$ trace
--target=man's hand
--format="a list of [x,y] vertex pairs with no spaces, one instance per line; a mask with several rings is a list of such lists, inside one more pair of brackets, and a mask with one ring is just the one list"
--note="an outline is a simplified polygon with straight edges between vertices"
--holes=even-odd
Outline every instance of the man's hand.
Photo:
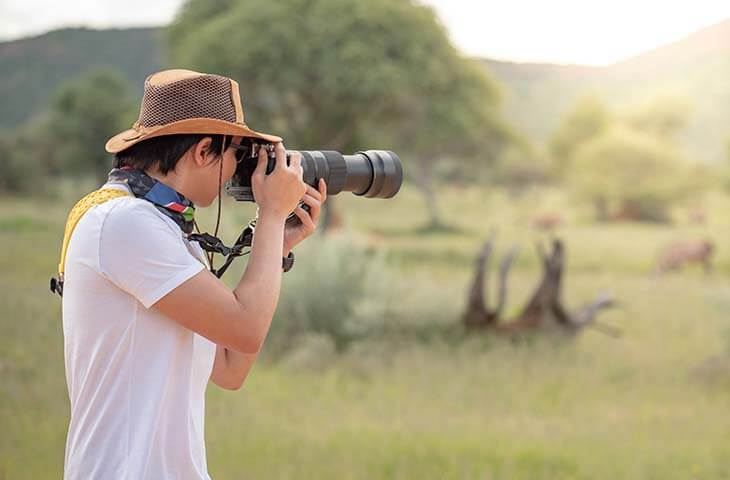
[[260,149],[257,167],[251,177],[254,197],[259,209],[259,218],[269,216],[279,219],[285,219],[295,208],[303,195],[306,195],[306,185],[302,179],[301,154],[291,154],[290,165],[287,165],[286,152],[284,145],[280,142],[275,145],[276,164],[272,172],[267,176],[266,169],[268,161],[267,151],[263,148]]
[[307,212],[302,206],[297,206],[294,212],[301,222],[296,225],[286,225],[284,235],[283,256],[287,256],[294,247],[306,238],[312,235],[316,229],[317,224],[320,216],[322,206],[325,202],[327,197],[327,187],[324,180],[320,179],[318,187],[319,191],[307,184],[307,190],[301,200],[305,204],[309,206],[311,212]]

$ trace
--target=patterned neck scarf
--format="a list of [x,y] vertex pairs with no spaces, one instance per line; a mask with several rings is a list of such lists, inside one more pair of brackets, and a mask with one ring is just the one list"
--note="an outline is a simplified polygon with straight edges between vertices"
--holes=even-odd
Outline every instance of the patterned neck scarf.
[[187,234],[193,233],[195,207],[192,202],[173,189],[151,177],[141,170],[136,170],[129,167],[113,168],[108,175],[108,183],[125,184],[130,188],[135,197],[144,199],[154,204],[156,208],[173,220]]

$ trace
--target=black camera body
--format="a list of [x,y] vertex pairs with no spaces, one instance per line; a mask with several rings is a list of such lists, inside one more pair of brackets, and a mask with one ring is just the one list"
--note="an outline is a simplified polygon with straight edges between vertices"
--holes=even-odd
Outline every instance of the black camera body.
[[[335,195],[343,191],[349,191],[356,195],[371,198],[390,198],[397,194],[402,184],[403,174],[401,161],[394,152],[380,150],[368,150],[349,155],[344,155],[335,151],[300,151],[304,182],[316,188],[320,179],[325,179],[328,195]],[[267,174],[272,172],[276,163],[276,159],[273,144],[257,140],[253,140],[246,145],[238,163],[234,175],[226,185],[226,193],[239,201],[255,201],[251,184],[251,177],[258,163],[258,151],[263,146],[268,152]],[[289,158],[290,150],[287,154],[287,163]]]

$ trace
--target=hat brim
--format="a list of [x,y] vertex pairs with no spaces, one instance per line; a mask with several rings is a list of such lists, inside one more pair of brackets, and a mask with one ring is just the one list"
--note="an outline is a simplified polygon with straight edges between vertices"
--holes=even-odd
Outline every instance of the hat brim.
[[126,130],[114,136],[108,140],[105,146],[106,151],[110,153],[118,153],[144,140],[165,135],[182,134],[216,134],[247,137],[260,139],[274,143],[281,142],[281,137],[257,132],[243,124],[208,118],[193,118],[153,127]]

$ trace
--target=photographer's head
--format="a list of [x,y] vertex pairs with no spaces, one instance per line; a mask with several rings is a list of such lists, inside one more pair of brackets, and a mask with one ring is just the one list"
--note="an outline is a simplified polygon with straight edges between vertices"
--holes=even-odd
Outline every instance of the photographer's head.
[[278,137],[257,132],[246,126],[237,82],[223,76],[177,69],[158,72],[149,76],[145,82],[139,118],[131,128],[112,137],[106,144],[106,150],[116,155],[115,165],[140,169],[180,192],[198,206],[209,206],[219,192],[219,185],[226,182],[233,174],[236,165],[235,150],[230,147],[231,143],[238,144],[245,137],[276,143],[282,140]]
[[179,192],[198,206],[205,207],[210,205],[219,193],[220,185],[231,179],[236,167],[235,149],[231,148],[231,144],[239,145],[243,137],[224,135],[186,134],[176,134],[151,138],[138,143],[116,154],[114,166],[118,168],[129,167],[143,171]]

